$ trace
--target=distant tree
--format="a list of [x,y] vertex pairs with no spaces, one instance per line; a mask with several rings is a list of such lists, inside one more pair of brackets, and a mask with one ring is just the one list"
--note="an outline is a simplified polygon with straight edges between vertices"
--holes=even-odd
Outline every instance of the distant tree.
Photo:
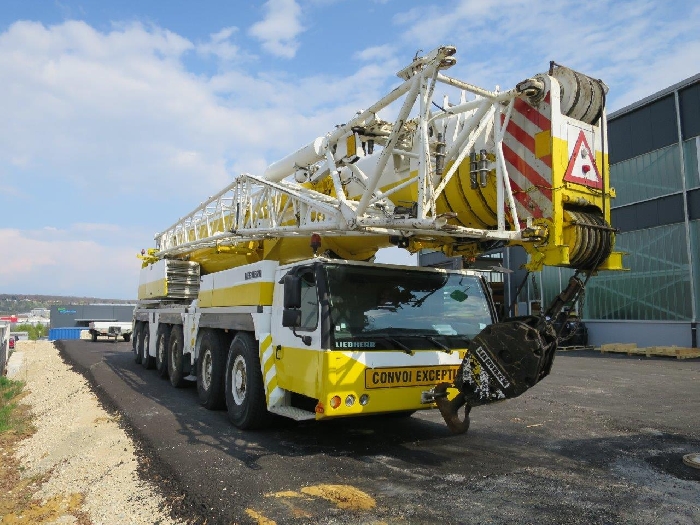
[[18,324],[13,326],[12,331],[21,332],[27,332],[30,340],[36,340],[40,338],[48,335],[47,327],[40,323],[36,325],[25,323],[23,324]]

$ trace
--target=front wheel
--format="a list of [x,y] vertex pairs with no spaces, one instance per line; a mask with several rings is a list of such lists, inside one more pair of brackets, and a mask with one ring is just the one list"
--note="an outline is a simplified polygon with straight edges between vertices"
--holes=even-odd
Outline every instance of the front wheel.
[[226,405],[230,421],[237,427],[241,429],[250,429],[261,428],[269,423],[271,416],[267,408],[257,342],[249,333],[239,332],[234,338],[230,346],[226,366]]
[[212,410],[223,407],[224,403],[224,383],[223,385],[224,354],[223,343],[218,333],[211,330],[207,330],[202,334],[197,362],[197,387],[200,404],[206,408]]
[[140,322],[136,324],[134,331],[134,336],[132,348],[134,353],[135,359],[135,363],[140,364],[142,358],[140,344],[142,336],[143,325],[144,324]]

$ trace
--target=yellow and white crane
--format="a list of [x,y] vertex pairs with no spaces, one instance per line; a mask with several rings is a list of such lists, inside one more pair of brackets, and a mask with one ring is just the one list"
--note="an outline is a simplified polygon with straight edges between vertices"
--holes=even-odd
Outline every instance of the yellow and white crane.
[[[551,324],[565,305],[577,297],[594,271],[622,269],[621,254],[613,251],[614,231],[609,222],[610,199],[614,197],[608,174],[605,108],[606,87],[602,82],[551,62],[549,72],[528,78],[507,91],[486,90],[444,74],[456,63],[454,47],[444,46],[414,60],[397,74],[402,81],[393,91],[330,132],[271,165],[261,175],[245,174],[155,237],[156,247],[143,252],[138,304],[134,314],[134,349],[137,360],[147,367],[155,366],[178,387],[189,378],[197,381],[201,403],[211,409],[225,405],[234,424],[244,429],[264,425],[270,413],[305,419],[410,411],[438,406],[451,429],[465,432],[469,418],[459,419],[456,410],[519,395],[549,373],[558,337]],[[579,272],[544,315],[497,321],[486,283],[477,273],[375,264],[376,250],[393,245],[415,252],[427,248],[470,258],[499,247],[520,245],[529,253],[528,270],[539,270],[545,265],[572,267]],[[443,88],[458,94],[452,102],[447,95],[435,102],[436,90]]]

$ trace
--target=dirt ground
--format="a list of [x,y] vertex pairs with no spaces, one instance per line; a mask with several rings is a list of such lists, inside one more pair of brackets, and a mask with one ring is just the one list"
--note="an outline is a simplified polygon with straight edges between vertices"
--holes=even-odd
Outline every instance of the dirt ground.
[[168,505],[151,483],[139,479],[137,469],[139,461],[135,444],[120,426],[119,419],[104,410],[82,376],[71,370],[63,361],[53,343],[48,341],[20,341],[8,367],[11,378],[25,382],[20,411],[28,421],[21,431],[8,433],[0,437],[0,492],[5,495],[0,500],[0,523],[13,525],[46,523],[67,524],[173,524]]

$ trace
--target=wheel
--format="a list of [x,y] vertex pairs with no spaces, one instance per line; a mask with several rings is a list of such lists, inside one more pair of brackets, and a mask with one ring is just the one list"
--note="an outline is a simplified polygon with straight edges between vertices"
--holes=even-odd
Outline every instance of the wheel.
[[93,331],[91,334],[92,343],[93,342],[97,342],[98,338],[97,333]]
[[197,361],[197,387],[200,404],[206,408],[211,410],[223,408],[225,402],[224,395],[224,362],[225,358],[224,353],[223,343],[218,332],[213,330],[206,330],[203,334],[200,342],[199,355]]
[[124,334],[122,337],[125,342],[129,342],[131,338],[131,334]]
[[141,357],[140,343],[142,335],[141,335],[143,328],[143,323],[138,322],[136,325],[134,331],[134,337],[132,347],[134,354],[136,363],[140,365],[142,356]]
[[141,362],[142,366],[146,369],[153,369],[155,365],[155,358],[149,355],[150,330],[148,323],[144,323],[142,328],[141,335],[139,342],[139,350],[141,354]]
[[171,328],[171,326],[166,324],[160,324],[157,331],[156,349],[155,366],[158,376],[164,378],[168,376],[168,346]]
[[243,429],[250,429],[261,428],[269,423],[271,416],[267,409],[257,343],[250,333],[239,332],[234,338],[230,346],[226,366],[226,395],[226,404],[230,421],[237,427]]
[[168,372],[171,384],[176,388],[180,388],[186,385],[184,378],[184,360],[183,355],[184,341],[182,325],[174,325],[171,330],[169,340],[167,364],[168,366]]

